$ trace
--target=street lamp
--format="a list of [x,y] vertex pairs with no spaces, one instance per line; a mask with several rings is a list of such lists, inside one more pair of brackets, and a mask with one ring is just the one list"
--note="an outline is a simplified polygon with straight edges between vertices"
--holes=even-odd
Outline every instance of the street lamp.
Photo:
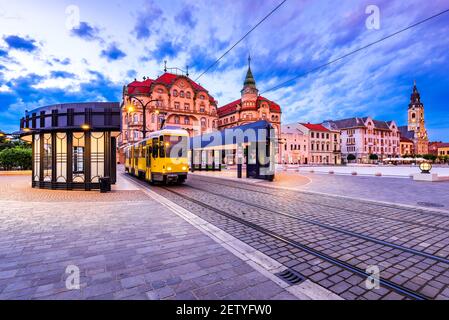
[[432,168],[432,167],[431,163],[427,162],[422,162],[419,167],[420,169],[422,174],[430,174],[430,172]]
[[[151,99],[151,95],[150,98],[150,100],[145,103],[142,99],[139,98],[135,95],[128,95],[130,103],[131,102],[133,98],[134,99],[139,102],[142,107],[143,113],[143,127],[142,134],[143,132],[143,137],[146,138],[147,129],[146,122],[146,110],[150,103],[155,102],[162,102],[158,99]],[[130,112],[134,112],[134,108],[131,104],[127,107],[127,111]],[[159,114],[158,112],[160,111],[156,110],[157,113],[155,114]]]

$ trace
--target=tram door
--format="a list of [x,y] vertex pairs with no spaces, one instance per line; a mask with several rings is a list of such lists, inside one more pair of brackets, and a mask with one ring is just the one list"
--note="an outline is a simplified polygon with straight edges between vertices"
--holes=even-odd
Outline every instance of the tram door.
[[151,162],[152,152],[152,143],[150,142],[151,143],[147,145],[145,150],[146,150],[145,154],[146,164],[145,169],[146,167],[146,180],[150,181],[151,179],[151,166],[152,160]]

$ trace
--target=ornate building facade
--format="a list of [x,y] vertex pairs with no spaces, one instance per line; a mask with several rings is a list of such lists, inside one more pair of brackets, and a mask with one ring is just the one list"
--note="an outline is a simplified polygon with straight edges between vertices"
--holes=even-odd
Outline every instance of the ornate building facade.
[[408,125],[399,127],[400,132],[402,137],[406,138],[414,142],[414,154],[424,155],[429,153],[429,141],[427,131],[425,125],[424,105],[421,101],[419,92],[416,85],[416,81],[415,81],[408,108]]
[[[218,102],[209,93],[206,89],[189,78],[187,74],[176,68],[176,73],[167,72],[165,67],[165,73],[154,80],[146,77],[141,81],[136,80],[123,87],[122,108],[122,133],[119,139],[119,162],[123,162],[123,147],[137,142],[144,138],[144,131],[149,132],[160,130],[162,125],[176,127],[187,130],[193,136],[237,126],[262,120],[266,120],[272,124],[276,131],[278,138],[281,130],[281,109],[279,105],[259,95],[252,71],[249,65],[240,99],[217,109]],[[180,76],[177,71],[181,71]]]
[[251,60],[249,57],[249,64],[243,87],[241,91],[241,98],[228,104],[223,106],[218,109],[218,127],[220,130],[245,124],[261,120],[265,120],[271,123],[275,130],[278,137],[280,137],[281,127],[281,109],[279,105],[272,101],[264,97],[260,96],[256,84],[250,65]]
[[[144,78],[144,81],[134,81],[124,87],[123,91],[122,106],[122,133],[119,142],[119,146],[124,146],[137,142],[143,138],[144,117],[143,110],[145,105],[146,132],[158,131],[162,126],[162,121],[167,126],[175,126],[186,130],[193,136],[209,132],[216,130],[218,121],[217,110],[217,102],[209,93],[206,89],[189,78],[188,75],[165,72],[164,74],[154,80]],[[120,163],[124,160],[120,158]]]

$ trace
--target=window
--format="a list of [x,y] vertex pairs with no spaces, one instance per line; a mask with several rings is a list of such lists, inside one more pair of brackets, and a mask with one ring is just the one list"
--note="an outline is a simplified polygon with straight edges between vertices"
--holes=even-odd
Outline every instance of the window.
[[184,98],[185,94],[184,95],[184,91],[180,91],[180,94],[179,94],[181,98]]
[[99,133],[92,133],[91,136],[91,182],[98,183],[100,178],[104,176],[104,171],[105,149],[105,134],[101,132]]
[[156,91],[161,94],[163,93],[163,89],[160,88]]
[[180,108],[180,103],[179,102],[175,102],[174,105],[175,110],[179,110]]
[[311,137],[314,138],[315,134],[314,136],[314,132],[311,132]]
[[159,139],[157,138],[153,138],[152,141],[152,157],[154,158],[158,158],[158,152],[159,148],[158,147],[159,143]]
[[174,123],[176,124],[180,124],[180,120],[179,116],[175,116],[174,119]]
[[185,111],[189,111],[190,109],[190,105],[187,103],[184,104],[184,109]]
[[138,123],[139,122],[139,118],[138,114],[134,114],[133,119],[134,124]]
[[206,118],[201,118],[201,126],[202,128],[206,128],[207,124],[206,122]]
[[173,90],[173,96],[176,97],[178,96],[178,91],[177,90]]
[[205,96],[204,95],[200,95],[200,99],[203,100],[205,99]]
[[191,97],[191,93],[190,92],[186,92],[186,98],[190,99]]
[[85,142],[85,138],[84,133],[73,133],[73,142],[72,155],[73,177],[72,175],[73,182],[84,182],[84,162]]
[[189,117],[185,117],[184,119],[184,123],[185,125],[189,125],[190,124],[190,120]]
[[205,112],[205,107],[206,106],[202,105],[200,107],[200,112],[203,113]]

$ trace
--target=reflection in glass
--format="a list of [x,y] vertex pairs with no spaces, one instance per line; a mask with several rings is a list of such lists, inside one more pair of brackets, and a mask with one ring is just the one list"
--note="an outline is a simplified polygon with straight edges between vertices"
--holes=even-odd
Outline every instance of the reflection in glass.
[[40,151],[41,143],[40,145],[41,140],[39,134],[35,134],[34,137],[34,181],[39,181],[40,175]]
[[92,132],[91,135],[91,182],[95,183],[99,183],[99,178],[104,177],[104,170],[105,148],[105,133],[96,133]]
[[57,182],[67,182],[67,135],[64,133],[56,133],[56,168]]
[[51,182],[52,180],[52,147],[53,149],[52,142],[52,138],[51,134],[44,134],[43,142],[44,144],[43,164],[44,170],[43,175],[44,173],[44,182]]
[[73,148],[72,153],[73,175],[73,182],[78,183],[83,183],[85,179],[84,172],[84,157],[85,141],[85,137],[84,133],[73,133]]

